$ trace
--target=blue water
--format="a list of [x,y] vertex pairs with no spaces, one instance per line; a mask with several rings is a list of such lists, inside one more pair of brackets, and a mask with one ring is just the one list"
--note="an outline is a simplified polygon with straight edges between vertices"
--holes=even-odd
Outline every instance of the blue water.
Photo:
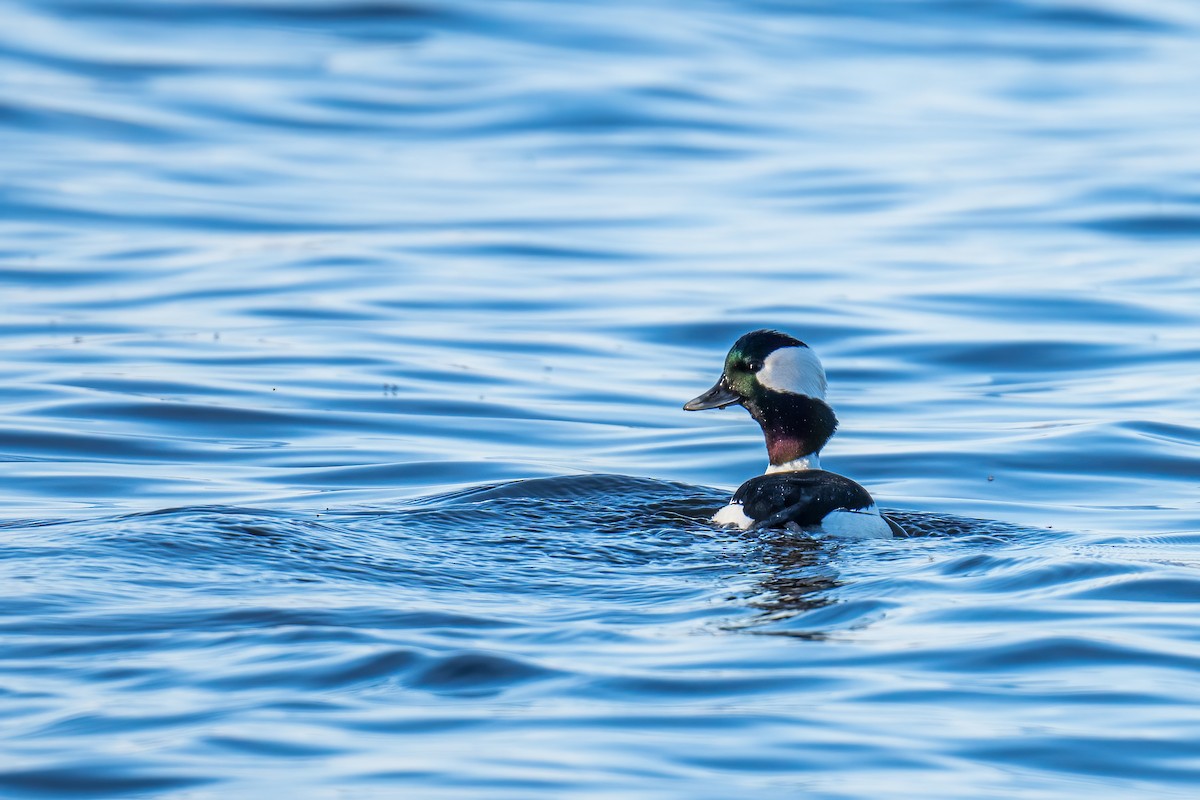
[[[0,0],[0,796],[5,798],[684,797],[929,798],[1196,797],[1200,781],[1200,6],[1185,0],[1012,0],[433,2],[337,0]],[[760,326],[803,337],[824,360],[841,426],[822,463],[861,482],[916,535],[890,542],[830,542],[713,530],[706,517],[766,461],[758,427],[739,409],[688,415],[679,406],[712,384],[731,341]]]

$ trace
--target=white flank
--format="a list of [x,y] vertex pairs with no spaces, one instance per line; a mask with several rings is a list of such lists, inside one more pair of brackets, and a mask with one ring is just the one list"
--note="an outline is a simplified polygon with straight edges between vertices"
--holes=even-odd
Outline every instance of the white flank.
[[[830,537],[868,539],[889,539],[893,537],[892,529],[879,513],[875,504],[864,509],[858,510],[839,509],[831,512],[825,516],[820,525],[809,528],[800,528],[789,522],[788,528],[812,534],[823,534]],[[742,530],[750,528],[756,521],[746,515],[742,504],[732,502],[716,512],[711,520],[715,524],[723,527],[734,526]]]
[[764,361],[762,369],[756,375],[761,384],[776,391],[805,395],[817,399],[824,400],[826,391],[826,376],[820,360],[809,347],[783,347],[769,354]]
[[852,511],[843,509],[832,511],[824,517],[818,530],[832,537],[847,538],[871,538],[878,539],[893,538],[891,528],[879,513],[876,507],[873,505],[865,509]]
[[768,465],[765,474],[796,471],[813,470],[821,470],[818,455],[814,453],[777,465]]
[[744,530],[748,529],[755,521],[745,514],[741,503],[731,503],[717,511],[712,518],[712,522],[722,527],[732,525]]

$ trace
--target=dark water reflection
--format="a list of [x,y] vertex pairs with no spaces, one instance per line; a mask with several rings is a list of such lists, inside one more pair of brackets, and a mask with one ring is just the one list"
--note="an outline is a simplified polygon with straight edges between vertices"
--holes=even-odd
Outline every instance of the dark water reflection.
[[[1189,2],[923,2],[479,3],[16,0],[0,7],[0,691],[0,796],[499,796],[906,797],[1194,797],[1197,778],[1198,449],[1200,110],[1195,95],[1200,14]],[[683,415],[678,405],[712,382],[726,347],[743,331],[777,325],[809,341],[825,361],[841,426],[823,460],[865,483],[914,535],[894,542],[817,542],[715,531],[704,522],[732,486],[763,468],[759,432],[743,414]]]

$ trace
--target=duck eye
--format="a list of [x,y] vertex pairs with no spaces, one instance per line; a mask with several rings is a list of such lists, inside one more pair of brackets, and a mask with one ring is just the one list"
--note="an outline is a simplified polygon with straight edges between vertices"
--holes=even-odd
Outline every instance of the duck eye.
[[746,367],[749,372],[755,373],[761,370],[763,366],[762,362],[758,360],[751,360],[746,363]]

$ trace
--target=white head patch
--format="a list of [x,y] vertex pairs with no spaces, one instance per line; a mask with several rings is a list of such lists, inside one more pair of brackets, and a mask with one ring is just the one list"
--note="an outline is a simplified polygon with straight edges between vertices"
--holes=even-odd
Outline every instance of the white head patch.
[[767,388],[777,391],[804,395],[824,401],[826,389],[826,377],[822,364],[809,347],[781,347],[769,354],[763,362],[763,366],[757,374],[759,382]]

